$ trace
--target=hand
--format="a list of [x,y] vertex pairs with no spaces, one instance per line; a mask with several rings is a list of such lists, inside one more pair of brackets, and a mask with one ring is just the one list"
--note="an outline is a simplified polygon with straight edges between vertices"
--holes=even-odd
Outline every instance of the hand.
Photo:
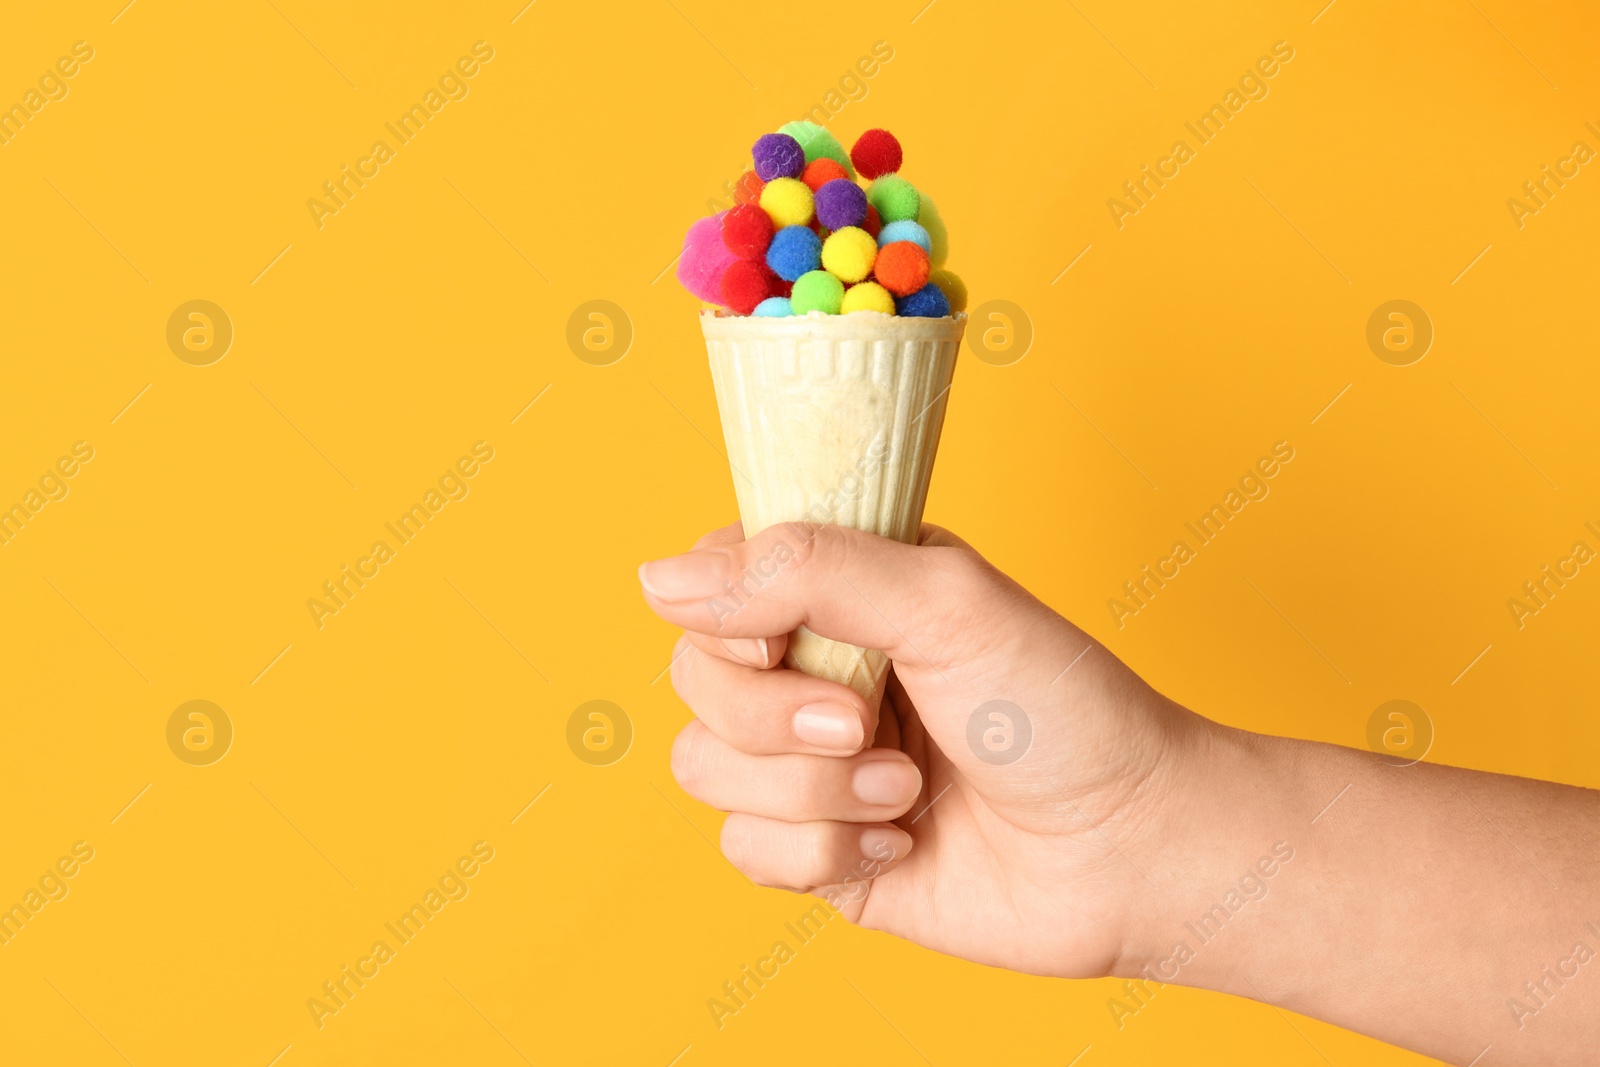
[[[679,734],[673,750],[673,773],[689,795],[729,813],[722,832],[723,854],[757,884],[822,894],[853,922],[978,962],[1044,975],[1083,977],[1113,973],[1145,881],[1128,856],[1156,826],[1187,740],[1205,722],[1159,696],[1111,654],[942,529],[924,525],[917,547],[836,526],[779,525],[745,541],[737,524],[707,536],[690,553],[641,566],[640,580],[652,609],[686,631],[674,652],[673,686],[698,717]],[[875,715],[851,688],[780,667],[788,634],[801,624],[823,636],[887,652],[893,669],[883,707]]]

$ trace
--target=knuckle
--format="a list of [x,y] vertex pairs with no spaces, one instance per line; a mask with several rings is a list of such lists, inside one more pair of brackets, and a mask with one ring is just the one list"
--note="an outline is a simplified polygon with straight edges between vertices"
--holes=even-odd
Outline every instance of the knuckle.
[[674,691],[687,703],[690,698],[689,692],[693,665],[699,654],[692,644],[687,634],[682,634],[675,645],[669,667],[669,674]]
[[674,778],[684,790],[692,795],[698,795],[698,788],[705,779],[708,768],[707,745],[708,731],[697,718],[691,722],[677,735],[671,753],[671,767]]
[[748,876],[753,868],[755,856],[754,826],[753,821],[733,813],[724,822],[721,833],[721,849],[726,859],[736,868]]

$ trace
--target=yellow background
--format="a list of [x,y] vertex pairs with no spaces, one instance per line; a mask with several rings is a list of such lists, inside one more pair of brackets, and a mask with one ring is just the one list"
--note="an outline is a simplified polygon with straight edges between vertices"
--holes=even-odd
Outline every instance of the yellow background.
[[[107,0],[17,8],[0,36],[0,103],[20,98],[79,39],[96,55],[0,154],[4,218],[0,502],[18,501],[76,440],[96,455],[0,554],[5,709],[0,903],[18,899],[79,839],[96,855],[0,954],[1,1060],[95,1064],[602,1063],[953,1063],[1416,1062],[1408,1053],[1258,1004],[1170,987],[1119,1032],[1105,1006],[1116,986],[1014,977],[832,923],[720,1031],[705,1006],[808,905],[746,883],[713,849],[720,820],[672,783],[666,752],[688,714],[661,677],[674,636],[642,606],[633,569],[735,516],[693,301],[667,273],[686,227],[740,170],[754,136],[810,109],[881,39],[894,54],[831,122],[846,144],[869,125],[892,127],[906,146],[905,174],[938,201],[974,305],[1000,298],[1025,308],[1037,337],[1021,362],[998,368],[963,352],[928,510],[1184,704],[1238,726],[1361,746],[1373,708],[1412,699],[1435,723],[1434,760],[1593,786],[1599,580],[1586,569],[1519,632],[1505,602],[1600,520],[1593,299],[1600,182],[1592,163],[1520,230],[1505,203],[1600,121],[1594,18],[1576,4],[1420,3],[1062,4],[910,0],[852,8],[675,0],[342,4]],[[1297,449],[1271,489],[1121,630],[1104,603],[1280,439]],[[496,450],[469,489],[319,631],[305,605],[479,439]],[[479,839],[496,849],[471,886],[319,1031],[305,1005]],[[1281,39],[1296,53],[1221,135],[1119,231],[1105,204]],[[495,59],[323,229],[305,206],[480,39]],[[1364,342],[1368,314],[1395,297],[1425,308],[1437,340],[1415,366],[1380,363]],[[167,717],[191,698],[221,705],[237,734],[220,763],[187,766],[166,746]],[[167,317],[191,298],[224,307],[236,337],[220,363],[191,367],[166,347]],[[591,698],[625,708],[636,736],[619,763],[587,766],[566,746],[567,717]],[[593,298],[624,307],[635,336],[621,361],[594,367],[567,348],[568,315]]]

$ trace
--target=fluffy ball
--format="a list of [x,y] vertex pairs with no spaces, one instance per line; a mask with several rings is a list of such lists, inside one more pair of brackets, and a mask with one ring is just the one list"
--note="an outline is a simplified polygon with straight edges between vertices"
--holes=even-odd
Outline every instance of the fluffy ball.
[[714,304],[722,302],[721,285],[723,274],[730,265],[738,261],[737,257],[727,249],[722,239],[722,224],[726,211],[698,219],[687,231],[676,272],[677,278],[686,289],[703,301]]
[[879,283],[898,296],[906,296],[915,293],[927,284],[930,268],[929,256],[920,246],[908,241],[900,241],[879,248],[874,269],[874,276]]
[[907,317],[924,317],[941,318],[951,315],[950,302],[936,284],[929,283],[913,293],[899,298],[895,302],[897,314]]
[[821,125],[803,120],[783,124],[779,132],[793,137],[803,148],[806,161],[810,163],[822,158],[829,158],[840,164],[845,170],[845,176],[855,178],[850,159],[837,139]]
[[774,229],[770,216],[756,204],[738,204],[723,215],[721,229],[723,242],[730,252],[742,259],[758,259],[764,255],[774,236]]
[[736,204],[758,203],[761,192],[765,184],[752,169],[743,173],[739,179],[734,183],[733,196]]
[[931,262],[932,242],[928,231],[916,222],[909,220],[899,220],[884,226],[876,237],[880,246],[900,241],[910,241],[920,246],[924,251],[929,253]]
[[829,182],[816,191],[814,201],[816,217],[824,227],[833,230],[859,226],[865,219],[868,205],[865,192],[853,182],[843,177]]
[[784,133],[770,133],[760,137],[751,148],[755,172],[764,181],[770,182],[779,177],[797,178],[803,173],[806,162],[805,152],[796,139]]
[[872,206],[869,201],[866,219],[863,227],[870,234],[876,238],[881,231],[882,226],[882,222],[876,208]]
[[777,231],[766,251],[766,264],[780,279],[793,282],[808,272],[816,270],[820,267],[823,243],[816,233],[806,226],[789,226]]
[[944,266],[948,253],[948,233],[944,222],[935,203],[926,197],[922,197],[917,221],[927,232],[931,240],[930,261],[935,267]]
[[965,312],[968,304],[968,292],[965,284],[957,275],[942,267],[933,267],[930,271],[930,284],[936,284],[947,297],[952,313]]
[[787,317],[793,314],[790,300],[782,296],[773,296],[765,299],[755,307],[753,314],[758,317]]
[[795,282],[790,300],[793,314],[802,315],[814,310],[827,314],[839,314],[844,293],[843,284],[829,272],[819,270],[807,273]]
[[902,220],[915,220],[920,210],[920,196],[914,187],[899,175],[890,174],[874,180],[867,192],[868,202],[876,208],[882,220],[886,223]]
[[769,274],[758,262],[751,260],[738,260],[727,268],[721,279],[721,296],[723,305],[740,315],[748,315],[765,299],[770,295]]
[[815,193],[827,182],[840,179],[848,179],[848,175],[844,167],[835,160],[827,157],[823,157],[808,163],[802,175],[802,181]]
[[759,204],[771,217],[775,228],[807,225],[813,220],[814,205],[812,192],[803,182],[791,177],[780,177],[767,182],[760,195]]
[[862,176],[872,179],[897,172],[903,163],[902,149],[895,136],[883,129],[870,129],[862,134],[851,149],[851,159]]
[[878,255],[877,243],[865,230],[852,226],[833,232],[821,246],[821,263],[824,269],[844,282],[851,283],[860,282],[871,273]]
[[866,281],[850,287],[844,294],[841,304],[840,313],[845,314],[858,311],[875,311],[890,315],[896,314],[896,303],[892,295],[880,285],[874,282]]

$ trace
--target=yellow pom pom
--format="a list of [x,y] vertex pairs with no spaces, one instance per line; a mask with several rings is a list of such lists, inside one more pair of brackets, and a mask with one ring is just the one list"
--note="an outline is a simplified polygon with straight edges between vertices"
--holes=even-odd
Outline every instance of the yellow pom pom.
[[824,269],[846,283],[859,282],[870,274],[878,252],[876,240],[864,230],[858,227],[845,227],[829,235],[822,247],[821,259]]
[[890,315],[895,314],[895,306],[893,297],[885,288],[875,282],[862,282],[851,287],[845,292],[841,305],[841,315],[857,311],[876,311]]
[[966,285],[957,275],[943,268],[935,268],[930,271],[930,281],[937,285],[948,299],[952,313],[964,312],[967,308],[968,296]]
[[794,178],[780,177],[766,183],[760,195],[759,205],[770,216],[776,229],[781,229],[788,226],[804,226],[812,222],[814,211],[813,194],[803,181]]

